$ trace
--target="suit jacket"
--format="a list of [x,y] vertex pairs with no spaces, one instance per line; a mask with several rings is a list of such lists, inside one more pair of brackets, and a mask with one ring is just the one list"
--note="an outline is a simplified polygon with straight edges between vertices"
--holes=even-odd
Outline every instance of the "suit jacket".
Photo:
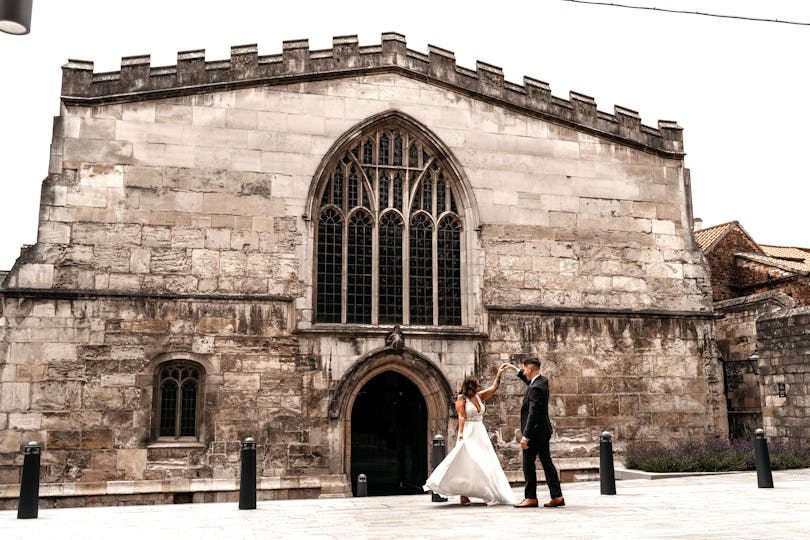
[[553,431],[548,412],[549,390],[548,379],[540,375],[531,383],[520,370],[516,375],[529,386],[524,397],[521,409],[521,429],[523,437],[535,442],[540,438],[550,438]]

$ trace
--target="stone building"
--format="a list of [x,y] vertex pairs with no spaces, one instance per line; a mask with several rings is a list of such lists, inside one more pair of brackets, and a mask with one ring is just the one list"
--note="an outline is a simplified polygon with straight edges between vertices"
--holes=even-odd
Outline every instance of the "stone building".
[[[385,33],[379,45],[360,47],[356,36],[335,37],[332,50],[310,50],[306,40],[284,42],[281,55],[259,56],[255,45],[234,47],[229,60],[207,61],[202,50],[181,52],[174,67],[151,67],[149,56],[123,58],[119,72],[95,73],[91,62],[71,60],[64,66],[60,114],[55,120],[48,175],[43,183],[37,243],[23,252],[3,282],[0,339],[0,496],[16,498],[22,445],[33,439],[44,443],[42,500],[65,504],[234,500],[238,484],[240,443],[249,435],[257,440],[259,498],[350,496],[357,473],[368,474],[370,494],[418,491],[427,473],[431,439],[437,433],[452,441],[456,421],[452,404],[462,378],[475,373],[488,382],[500,363],[527,354],[538,355],[551,379],[554,452],[565,479],[598,465],[598,433],[612,431],[619,451],[627,441],[697,438],[726,435],[726,411],[716,354],[709,274],[704,256],[692,237],[690,192],[680,126],[665,120],[650,128],[632,110],[616,106],[613,114],[598,111],[593,98],[572,91],[568,100],[552,96],[547,83],[526,77],[521,85],[505,81],[501,68],[478,61],[475,71],[455,65],[454,53],[430,45],[427,54],[407,50],[404,35]],[[488,410],[486,422],[509,477],[520,482],[519,435],[520,382],[508,379]]]
[[810,331],[810,321],[806,315],[810,301],[810,249],[758,244],[737,221],[694,230],[695,239],[704,251],[710,265],[715,309],[718,315],[716,331],[717,350],[723,364],[730,433],[732,437],[750,437],[755,429],[764,426],[769,437],[778,437],[783,440],[797,440],[810,441],[810,425],[806,423],[810,391],[810,346],[806,341]]

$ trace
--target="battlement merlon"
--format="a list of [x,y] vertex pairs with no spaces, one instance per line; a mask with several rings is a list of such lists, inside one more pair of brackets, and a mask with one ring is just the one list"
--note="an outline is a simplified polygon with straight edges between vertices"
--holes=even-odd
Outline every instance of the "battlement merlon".
[[571,91],[568,100],[553,96],[548,83],[524,76],[523,85],[504,81],[503,69],[478,60],[475,70],[457,66],[454,53],[430,44],[426,54],[407,49],[405,35],[389,32],[382,34],[381,45],[360,46],[356,35],[334,37],[332,49],[310,51],[308,39],[283,41],[281,54],[259,56],[256,44],[231,47],[230,60],[206,61],[204,50],[180,51],[175,66],[151,67],[149,55],[123,57],[119,72],[95,73],[93,61],[69,60],[63,67],[61,100],[64,104],[87,106],[155,99],[254,86],[264,86],[309,80],[318,80],[392,72],[426,81],[490,102],[553,122],[626,143],[667,157],[682,158],[684,154],[682,129],[676,122],[660,120],[657,128],[643,125],[637,111],[615,105],[613,114],[598,111],[594,97]]

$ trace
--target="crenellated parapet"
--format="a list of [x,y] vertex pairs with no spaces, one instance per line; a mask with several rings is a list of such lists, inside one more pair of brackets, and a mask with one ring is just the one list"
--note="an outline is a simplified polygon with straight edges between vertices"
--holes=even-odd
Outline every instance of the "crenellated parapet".
[[501,67],[478,61],[475,70],[457,66],[453,52],[429,44],[427,55],[407,49],[405,36],[397,33],[383,33],[380,45],[360,46],[356,35],[334,37],[332,49],[310,50],[308,39],[283,41],[282,54],[259,56],[256,44],[232,47],[230,60],[206,61],[204,50],[179,51],[176,66],[151,67],[149,55],[124,57],[119,72],[94,73],[94,62],[71,60],[63,66],[62,101],[68,105],[94,105],[153,99],[245,87],[393,72],[446,87],[465,94],[598,135],[620,140],[664,155],[678,157],[683,155],[682,128],[675,122],[659,120],[657,129],[643,125],[637,111],[615,105],[613,114],[598,111],[595,98],[571,91],[568,100],[553,96],[547,83],[524,76],[523,85],[505,81]]

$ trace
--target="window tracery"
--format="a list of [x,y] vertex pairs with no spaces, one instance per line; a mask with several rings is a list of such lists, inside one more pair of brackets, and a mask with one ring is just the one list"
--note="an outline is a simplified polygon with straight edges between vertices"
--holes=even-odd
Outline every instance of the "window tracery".
[[169,438],[196,437],[198,433],[197,417],[198,409],[198,397],[201,379],[201,372],[198,367],[184,363],[171,363],[161,367],[159,371],[158,388],[158,437]]
[[463,220],[458,211],[455,176],[435,148],[411,130],[397,124],[374,128],[358,137],[337,155],[320,182],[320,204],[315,214],[317,219],[315,287],[315,322],[353,324],[462,325],[461,277]]

